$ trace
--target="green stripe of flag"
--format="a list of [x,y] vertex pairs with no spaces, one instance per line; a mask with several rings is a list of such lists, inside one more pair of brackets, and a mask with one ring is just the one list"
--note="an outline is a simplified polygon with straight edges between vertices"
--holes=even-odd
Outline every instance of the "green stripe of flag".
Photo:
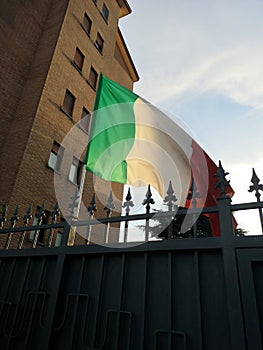
[[85,159],[87,165],[87,169],[103,179],[123,183],[127,183],[127,167],[126,158],[134,143],[135,131],[135,119],[133,107],[134,103],[139,97],[129,90],[110,80],[101,74],[98,87],[90,132],[90,138]]

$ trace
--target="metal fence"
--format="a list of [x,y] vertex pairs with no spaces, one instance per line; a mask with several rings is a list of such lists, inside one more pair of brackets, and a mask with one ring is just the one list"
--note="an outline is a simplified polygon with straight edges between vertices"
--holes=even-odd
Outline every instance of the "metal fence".
[[[0,253],[0,348],[4,350],[19,349],[34,349],[143,350],[206,349],[261,350],[263,341],[263,236],[246,236],[235,230],[232,212],[250,209],[257,209],[262,226],[262,210],[263,204],[260,200],[260,192],[263,188],[254,172],[250,191],[255,191],[257,202],[231,205],[231,200],[226,194],[227,183],[223,177],[220,181],[222,190],[216,207],[203,208],[202,215],[206,218],[216,214],[220,228],[220,236],[215,237],[196,221],[192,229],[183,234],[174,223],[187,214],[194,217],[201,213],[197,209],[175,208],[174,197],[171,187],[166,199],[168,211],[156,213],[151,212],[152,199],[150,187],[145,200],[146,213],[131,215],[132,198],[128,192],[124,206],[126,212],[124,216],[111,217],[112,202],[110,196],[106,211],[106,218],[94,219],[95,205],[94,197],[90,206],[90,219],[86,221],[75,221],[73,217],[58,223],[59,208],[56,204],[51,217],[52,223],[43,223],[44,207],[39,210],[36,225],[29,225],[32,216],[30,207],[23,219],[23,227],[17,227],[17,210],[11,218],[11,227],[5,228],[5,212],[2,213],[1,224],[2,249]],[[137,245],[129,241],[129,226],[136,220],[144,221],[143,229],[145,243]],[[165,218],[172,218],[163,232],[153,239],[150,223],[154,215],[160,223]],[[123,241],[110,239],[111,227],[123,221]],[[94,244],[92,237],[94,226],[103,225],[101,244]],[[85,227],[86,235],[78,239],[76,233],[80,227]],[[39,241],[40,235],[46,239]]]

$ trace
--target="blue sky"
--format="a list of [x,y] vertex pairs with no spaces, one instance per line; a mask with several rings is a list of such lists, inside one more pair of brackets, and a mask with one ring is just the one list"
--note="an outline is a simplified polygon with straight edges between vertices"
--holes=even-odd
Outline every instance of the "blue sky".
[[122,20],[120,26],[141,78],[133,90],[150,102],[168,111],[182,120],[191,131],[193,136],[216,162],[221,158],[224,168],[230,173],[229,177],[236,193],[232,202],[253,201],[255,197],[247,192],[250,182],[253,166],[263,183],[263,156],[262,152],[263,140],[262,131],[263,121],[263,23],[262,19],[263,5],[262,0],[222,0],[218,1],[204,0],[168,0],[164,2],[160,0],[146,0],[142,1],[128,0],[134,12]]

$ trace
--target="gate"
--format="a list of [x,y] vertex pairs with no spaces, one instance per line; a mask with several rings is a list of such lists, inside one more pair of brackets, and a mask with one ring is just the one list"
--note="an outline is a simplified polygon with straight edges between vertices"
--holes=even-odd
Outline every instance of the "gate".
[[[69,238],[72,233],[72,227],[83,226],[88,227],[87,232],[96,224],[105,223],[108,230],[111,223],[125,221],[125,231],[132,220],[146,220],[145,231],[149,228],[149,222],[153,215],[149,210],[144,214],[109,217],[98,220],[91,219],[86,222],[63,222],[34,226],[14,227],[2,230],[1,237],[6,237],[5,246],[0,253],[0,338],[1,350],[25,349],[52,350],[187,350],[211,349],[262,350],[263,319],[263,236],[244,236],[235,234],[232,212],[237,210],[258,209],[262,218],[262,202],[231,205],[231,200],[223,193],[218,200],[218,207],[203,209],[203,215],[219,215],[220,237],[203,237],[197,234],[196,224],[189,238],[174,235],[171,224],[166,230],[166,239],[148,240],[142,244],[135,245],[125,241],[121,243],[93,244],[86,238],[83,244],[68,246]],[[21,241],[33,230],[38,233],[41,228],[49,233],[47,246],[37,245],[34,239],[30,248],[21,249]],[[161,216],[177,217],[186,213],[184,208],[175,212],[171,210]],[[62,238],[59,246],[50,246],[51,236],[60,234]],[[18,244],[17,249],[10,249],[16,236]],[[189,213],[195,216],[197,212],[194,207]]]

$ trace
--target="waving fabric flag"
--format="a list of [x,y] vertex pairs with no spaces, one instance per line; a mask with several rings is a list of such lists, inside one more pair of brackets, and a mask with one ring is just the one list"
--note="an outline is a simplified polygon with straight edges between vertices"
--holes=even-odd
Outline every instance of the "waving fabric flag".
[[186,199],[193,177],[201,195],[198,206],[215,205],[219,192],[214,187],[215,180],[213,177],[217,169],[216,165],[211,159],[183,128],[169,118],[161,111],[134,93],[107,78],[101,74],[92,119],[89,141],[85,161],[88,170],[105,180],[138,186],[151,184],[164,198],[170,180],[172,181],[178,201],[177,205],[187,206]]

